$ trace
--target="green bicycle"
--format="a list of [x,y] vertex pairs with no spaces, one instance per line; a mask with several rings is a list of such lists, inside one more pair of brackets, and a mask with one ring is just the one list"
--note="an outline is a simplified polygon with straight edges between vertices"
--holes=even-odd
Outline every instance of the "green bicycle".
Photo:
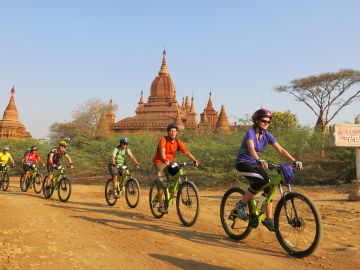
[[[174,204],[174,197],[176,193],[176,207],[178,216],[180,220],[183,225],[189,227],[195,224],[197,220],[199,213],[200,209],[199,194],[198,190],[195,184],[187,179],[186,173],[183,167],[185,167],[187,163],[181,164],[174,163],[169,165],[171,167],[172,175],[166,176],[167,182],[166,180],[164,191],[162,195],[165,209],[167,210],[169,206]],[[152,183],[150,189],[149,200],[150,210],[154,217],[158,219],[162,218],[164,214],[157,211],[159,206],[159,201],[157,193],[157,180]]]
[[[119,178],[117,182],[117,193],[119,194],[119,198],[125,191],[125,198],[127,203],[130,208],[134,208],[138,205],[140,198],[140,186],[138,180],[132,177],[127,166],[121,166],[122,174]],[[114,198],[114,190],[113,179],[108,179],[105,185],[105,198],[108,205],[112,206],[116,204],[118,198]]]
[[267,206],[272,199],[277,187],[279,189],[281,197],[276,206],[274,217],[274,224],[276,236],[278,241],[284,250],[292,256],[300,258],[308,256],[316,250],[320,241],[322,230],[322,223],[320,214],[314,204],[304,195],[296,192],[292,192],[289,181],[286,176],[286,171],[282,165],[269,164],[269,169],[273,169],[277,170],[277,175],[273,178],[263,188],[269,187],[270,189],[267,196],[262,205],[258,206],[255,198],[251,199],[246,206],[248,217],[244,220],[237,216],[236,211],[236,203],[240,201],[245,191],[238,187],[234,187],[225,192],[221,202],[220,211],[220,216],[222,225],[227,235],[231,238],[237,240],[245,239],[250,233],[253,228],[257,228],[259,224],[265,217],[265,211]]
[[20,178],[20,189],[24,192],[26,192],[29,188],[31,189],[33,185],[35,193],[39,194],[42,190],[43,180],[43,176],[39,173],[38,168],[39,167],[35,164],[30,164],[30,168],[31,166],[32,170],[30,170],[28,175],[26,179],[24,179],[24,177],[25,173],[22,174]]
[[50,185],[48,185],[48,178],[51,176],[47,174],[43,182],[43,194],[46,199],[50,199],[53,193],[57,188],[58,192],[58,196],[60,200],[60,201],[65,202],[69,200],[71,193],[72,189],[70,180],[65,176],[65,171],[66,167],[62,165],[58,165],[54,171],[54,175],[51,181]]
[[9,183],[9,173],[8,175],[9,169],[9,167],[10,166],[1,164],[0,167],[0,189],[2,188],[3,191],[6,191],[8,189]]

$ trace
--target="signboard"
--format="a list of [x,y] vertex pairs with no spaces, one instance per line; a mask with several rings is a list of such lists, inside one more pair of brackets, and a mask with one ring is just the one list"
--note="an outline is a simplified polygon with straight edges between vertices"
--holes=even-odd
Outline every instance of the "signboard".
[[332,126],[330,126],[329,131],[329,142],[330,146],[351,147],[360,147],[360,124],[335,124]]

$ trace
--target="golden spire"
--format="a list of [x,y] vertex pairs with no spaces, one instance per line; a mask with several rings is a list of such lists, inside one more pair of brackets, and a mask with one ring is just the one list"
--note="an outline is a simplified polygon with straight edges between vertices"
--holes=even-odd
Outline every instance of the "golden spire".
[[169,74],[169,72],[166,62],[166,51],[164,48],[163,55],[162,65],[159,72],[159,75],[164,74]]

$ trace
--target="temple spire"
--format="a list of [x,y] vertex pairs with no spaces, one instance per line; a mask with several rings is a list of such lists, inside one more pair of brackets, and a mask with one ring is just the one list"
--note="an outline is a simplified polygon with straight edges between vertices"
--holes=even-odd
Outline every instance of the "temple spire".
[[144,104],[145,103],[144,100],[143,95],[143,91],[141,91],[141,96],[138,104]]
[[190,110],[191,112],[195,112],[195,106],[194,102],[194,98],[192,95],[191,101],[191,105]]
[[163,58],[161,67],[159,73],[159,75],[164,74],[169,74],[169,72],[166,61],[166,51],[164,48],[163,54]]
[[229,123],[228,118],[225,111],[224,105],[222,105],[220,113],[218,119],[216,127],[216,132],[228,132],[230,131],[230,127]]

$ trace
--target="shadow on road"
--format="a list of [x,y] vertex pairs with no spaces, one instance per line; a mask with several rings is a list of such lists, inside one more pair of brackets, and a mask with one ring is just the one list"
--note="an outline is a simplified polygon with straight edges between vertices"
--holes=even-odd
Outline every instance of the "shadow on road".
[[150,254],[150,256],[159,260],[165,261],[178,267],[181,269],[194,269],[199,270],[203,269],[210,270],[231,270],[236,268],[231,268],[220,266],[212,265],[207,263],[201,262],[191,259],[185,259],[173,257],[165,255],[155,254]]

